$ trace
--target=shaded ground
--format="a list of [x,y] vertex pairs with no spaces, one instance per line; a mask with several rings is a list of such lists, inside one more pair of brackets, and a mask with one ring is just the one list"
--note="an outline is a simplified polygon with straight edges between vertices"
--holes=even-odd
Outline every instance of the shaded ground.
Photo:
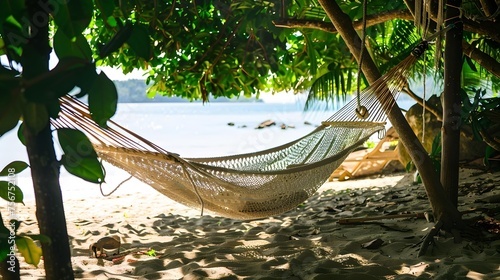
[[[423,218],[387,219],[346,225],[337,223],[340,219],[411,213],[423,213],[430,210],[423,186],[412,184],[412,175],[398,174],[391,176],[325,184],[318,193],[294,210],[279,216],[256,221],[242,221],[210,216],[200,217],[198,211],[182,207],[161,196],[141,193],[89,200],[72,200],[66,202],[68,224],[73,246],[73,265],[76,277],[86,279],[338,279],[500,279],[500,236],[499,232],[500,208],[500,173],[488,174],[462,169],[459,207],[472,226],[481,231],[482,235],[471,237],[456,245],[450,236],[440,236],[426,257],[416,258],[421,239],[433,225]],[[88,258],[88,245],[106,234],[119,234],[122,238],[122,250],[133,252],[115,260]],[[23,277],[43,278],[43,271],[24,264],[22,273]],[[21,229],[36,232],[36,224],[30,219]],[[27,205],[28,211],[34,211],[34,205]],[[157,256],[147,255],[151,248]]]

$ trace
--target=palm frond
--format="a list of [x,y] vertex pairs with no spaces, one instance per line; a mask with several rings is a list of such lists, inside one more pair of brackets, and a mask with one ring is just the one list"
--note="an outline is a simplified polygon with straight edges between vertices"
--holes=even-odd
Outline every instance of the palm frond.
[[352,90],[353,79],[354,74],[353,69],[343,70],[337,63],[332,63],[329,68],[329,71],[322,75],[314,81],[308,93],[307,99],[304,108],[305,111],[317,108],[320,102],[327,109],[337,109],[346,101],[348,93]]

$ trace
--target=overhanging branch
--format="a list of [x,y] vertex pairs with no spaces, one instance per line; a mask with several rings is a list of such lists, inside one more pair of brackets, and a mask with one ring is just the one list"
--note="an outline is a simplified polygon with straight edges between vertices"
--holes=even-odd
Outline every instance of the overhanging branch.
[[464,40],[462,42],[463,53],[470,58],[476,62],[485,69],[500,79],[500,63],[493,58],[487,54],[476,48]]
[[[282,19],[273,21],[274,25],[278,27],[287,28],[304,28],[321,30],[327,32],[334,33],[338,32],[332,23],[319,20],[295,19],[292,18],[288,19]],[[366,24],[368,27],[391,20],[396,19],[409,20],[413,20],[411,13],[407,10],[391,10],[393,11],[388,11],[377,14],[367,16],[366,20]],[[353,21],[353,27],[357,30],[361,30],[362,26],[362,21],[358,20],[359,21]]]
[[[299,28],[314,29],[332,33],[337,33],[338,31],[331,22],[327,22],[318,20],[314,20],[290,18],[291,19],[281,19],[273,21],[275,26],[283,28]],[[466,18],[462,18],[464,30],[469,32],[476,33],[483,36],[487,36],[500,43],[500,32],[497,31],[500,29],[500,21],[494,22],[476,22]],[[412,15],[414,7],[409,10],[396,10],[384,12],[379,14],[371,15],[367,16],[367,27],[371,26],[395,19],[408,20],[414,20],[413,15]],[[361,30],[362,25],[362,21],[353,21],[353,27],[357,30]],[[436,19],[431,16],[432,21]],[[410,3],[414,1],[406,1]]]

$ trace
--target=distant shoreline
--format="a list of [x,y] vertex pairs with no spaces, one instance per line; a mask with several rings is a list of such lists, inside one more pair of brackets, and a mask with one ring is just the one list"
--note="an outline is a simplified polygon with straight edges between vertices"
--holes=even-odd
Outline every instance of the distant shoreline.
[[[201,103],[201,100],[190,100],[177,96],[164,96],[158,95],[153,98],[147,97],[147,86],[145,80],[132,79],[130,80],[119,80],[113,81],[117,89],[118,93],[118,102],[121,103]],[[250,98],[245,97],[232,99],[227,97],[210,97],[208,102],[215,103],[232,103],[236,102],[241,103],[260,103],[265,102],[261,99],[258,99],[254,97]]]
[[[156,98],[149,98],[146,96],[144,96],[144,99],[136,99],[132,100],[123,98],[119,95],[118,99],[118,103],[202,103],[202,100],[195,100],[191,101],[180,97],[166,97],[160,96]],[[210,98],[208,103],[264,103],[264,101],[260,99],[231,99],[222,97],[216,99]]]

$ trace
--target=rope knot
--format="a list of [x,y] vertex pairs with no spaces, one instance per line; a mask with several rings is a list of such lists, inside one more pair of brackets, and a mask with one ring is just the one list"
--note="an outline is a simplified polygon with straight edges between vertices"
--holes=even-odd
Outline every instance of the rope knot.
[[411,52],[411,53],[413,56],[418,58],[419,57],[423,54],[428,47],[428,43],[427,41],[423,41],[417,45]]
[[369,113],[368,109],[364,106],[360,106],[359,108],[356,108],[356,115],[361,119],[365,119],[369,117]]

